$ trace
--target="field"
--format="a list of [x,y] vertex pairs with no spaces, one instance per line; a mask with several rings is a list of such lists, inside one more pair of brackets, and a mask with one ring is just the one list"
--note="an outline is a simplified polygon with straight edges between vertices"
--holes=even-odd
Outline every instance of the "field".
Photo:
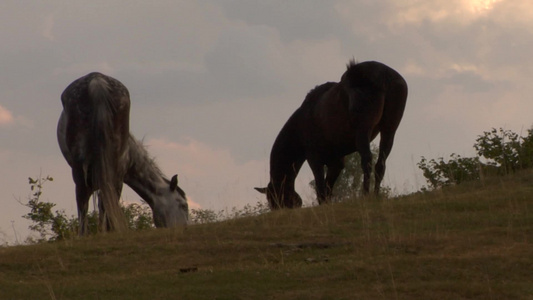
[[0,248],[0,299],[533,299],[533,171],[512,176],[491,178],[482,181],[425,193],[420,193],[389,199],[366,198],[324,206],[274,212],[258,216],[190,227],[186,229],[156,230],[123,234],[106,234],[56,243]]

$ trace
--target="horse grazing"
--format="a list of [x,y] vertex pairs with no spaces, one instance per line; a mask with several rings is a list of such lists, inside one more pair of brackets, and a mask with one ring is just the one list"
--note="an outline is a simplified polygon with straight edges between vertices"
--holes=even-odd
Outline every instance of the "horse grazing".
[[87,217],[89,197],[98,190],[100,225],[102,229],[122,231],[127,228],[126,220],[119,205],[119,200],[124,182],[131,187],[140,197],[146,201],[152,210],[156,227],[170,227],[187,224],[188,218],[188,205],[184,191],[178,187],[177,174],[168,180],[149,156],[143,145],[130,134],[129,127],[130,97],[127,88],[119,81],[108,76],[95,72],[82,77],[71,83],[61,95],[63,110],[58,121],[57,134],[59,146],[64,157],[72,169],[73,180],[76,186],[76,195],[79,223],[79,235],[87,234]]
[[[375,166],[375,194],[379,194],[380,184],[384,176],[386,160],[392,149],[395,133],[400,123],[405,108],[408,90],[406,82],[400,74],[391,68],[379,62],[367,62],[357,63],[352,60],[347,64],[347,69],[339,82],[328,82],[318,86],[309,92],[302,104],[293,114],[281,130],[274,143],[270,157],[270,182],[266,188],[255,188],[260,192],[266,194],[271,209],[301,207],[302,201],[294,186],[295,179],[303,163],[307,160],[315,178],[317,197],[319,204],[327,202],[331,195],[334,184],[344,167],[344,156],[357,151],[361,157],[361,163],[364,174],[363,190],[365,194],[369,194],[372,157],[370,142],[380,133],[379,157]],[[324,167],[328,167],[326,177]]]

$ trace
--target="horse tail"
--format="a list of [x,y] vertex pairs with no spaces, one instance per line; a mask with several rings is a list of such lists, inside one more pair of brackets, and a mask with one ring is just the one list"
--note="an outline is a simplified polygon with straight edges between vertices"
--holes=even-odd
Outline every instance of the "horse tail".
[[99,202],[99,206],[102,206],[104,211],[100,210],[100,216],[102,231],[107,229],[118,231],[122,231],[127,228],[126,221],[122,210],[119,204],[120,191],[118,187],[118,162],[116,142],[114,136],[114,120],[118,110],[117,105],[114,101],[109,84],[103,76],[96,76],[89,82],[89,97],[93,107],[90,144],[94,153],[90,168],[91,180],[94,188],[99,190],[98,198]]

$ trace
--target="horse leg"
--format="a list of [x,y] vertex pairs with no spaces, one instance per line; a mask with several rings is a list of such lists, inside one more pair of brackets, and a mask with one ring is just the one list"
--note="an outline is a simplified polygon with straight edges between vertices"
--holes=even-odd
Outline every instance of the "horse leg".
[[[116,198],[119,203],[118,204],[121,210],[122,210],[122,207],[120,205],[120,199],[123,186],[123,183],[121,179],[119,182],[118,180],[116,184],[115,185],[116,192],[117,194],[117,198]],[[108,230],[111,230],[109,227]],[[124,216],[125,218],[125,215]]]
[[383,179],[386,168],[386,161],[392,149],[394,138],[394,133],[381,133],[380,143],[379,150],[379,156],[377,162],[375,166],[375,183],[374,192],[376,196],[379,194],[380,189],[380,185]]
[[88,234],[88,221],[87,217],[88,209],[89,199],[91,195],[91,189],[87,185],[85,178],[85,174],[82,166],[78,167],[72,167],[72,174],[73,180],[75,184],[75,190],[76,198],[78,213],[78,220],[79,224],[78,233],[81,236]]
[[311,169],[313,173],[315,180],[315,184],[316,188],[317,198],[319,205],[324,203],[327,201],[326,194],[327,196],[326,189],[325,179],[324,172],[324,164],[323,164],[317,159],[308,159],[308,162]]
[[87,217],[89,200],[91,193],[88,188],[84,186],[76,185],[76,198],[78,210],[78,219],[79,223],[78,234],[81,236],[88,234],[88,221]]
[[85,177],[82,171],[74,171],[79,169],[76,169],[74,167],[72,172],[75,185],[76,200],[77,204],[78,212],[78,219],[79,225],[78,234],[81,236],[88,234],[88,221],[87,217],[88,209],[89,199],[91,195],[91,190],[85,182]]
[[327,171],[325,184],[326,192],[326,198],[328,202],[331,197],[334,186],[335,183],[344,167],[344,157],[340,157],[339,159],[335,160],[332,161],[327,164]]
[[366,139],[360,139],[357,144],[358,144],[358,151],[360,155],[361,159],[361,165],[363,172],[363,194],[368,196],[370,188],[370,179],[372,168],[372,156],[369,139],[365,138]]

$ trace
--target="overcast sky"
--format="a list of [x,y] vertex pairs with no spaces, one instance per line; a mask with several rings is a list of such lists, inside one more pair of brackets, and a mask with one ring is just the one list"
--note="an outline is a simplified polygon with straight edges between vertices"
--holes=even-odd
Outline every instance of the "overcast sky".
[[[398,193],[414,192],[426,184],[416,165],[421,156],[434,158],[454,152],[464,156],[474,156],[473,144],[476,137],[492,127],[502,127],[524,134],[533,123],[533,2],[526,0],[454,0],[258,1],[19,1],[5,0],[0,3],[0,172],[0,244],[26,238],[28,223],[20,217],[29,211],[15,200],[26,201],[29,194],[28,176],[51,175],[55,180],[45,185],[42,200],[55,203],[69,215],[76,214],[74,187],[68,166],[61,155],[56,141],[56,124],[61,110],[60,93],[74,80],[92,71],[98,71],[117,78],[128,87],[131,97],[131,131],[145,143],[166,175],[179,174],[180,186],[187,192],[191,206],[217,210],[265,201],[253,188],[268,183],[268,158],[273,141],[283,125],[311,88],[326,81],[339,81],[349,59],[381,61],[400,72],[409,84],[409,95],[405,115],[396,136],[384,183]],[[297,181],[299,192],[308,206],[315,197],[306,184],[312,179],[307,164]],[[140,198],[129,189],[124,192],[124,201],[136,201]]]

